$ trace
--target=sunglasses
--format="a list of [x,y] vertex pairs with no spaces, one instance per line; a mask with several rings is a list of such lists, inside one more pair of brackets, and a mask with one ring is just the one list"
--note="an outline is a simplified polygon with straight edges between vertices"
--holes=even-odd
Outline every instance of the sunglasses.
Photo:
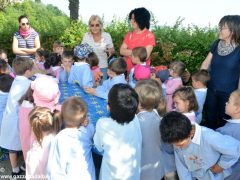
[[100,27],[100,24],[92,24],[89,26],[94,27]]
[[31,24],[28,22],[26,23],[21,23],[22,27],[23,26]]

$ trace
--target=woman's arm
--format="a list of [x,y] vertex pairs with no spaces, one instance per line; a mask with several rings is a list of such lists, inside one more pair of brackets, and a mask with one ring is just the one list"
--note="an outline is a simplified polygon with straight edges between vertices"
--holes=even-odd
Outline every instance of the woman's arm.
[[209,52],[206,58],[203,62],[200,69],[204,69],[208,70],[210,64],[212,60],[213,55],[211,54],[213,53]]
[[151,45],[149,45],[145,47],[147,52],[147,60],[149,58],[153,49],[153,46]]
[[131,56],[132,54],[132,50],[128,49],[128,48],[127,44],[123,42],[120,48],[120,54],[124,56]]
[[40,48],[40,41],[39,36],[36,36],[34,44],[34,48],[21,48],[21,50],[22,50],[28,54],[35,54],[37,49]]
[[24,48],[19,48],[18,45],[18,41],[16,37],[14,35],[13,40],[12,49],[14,54],[26,55],[29,53],[27,53],[22,49]]

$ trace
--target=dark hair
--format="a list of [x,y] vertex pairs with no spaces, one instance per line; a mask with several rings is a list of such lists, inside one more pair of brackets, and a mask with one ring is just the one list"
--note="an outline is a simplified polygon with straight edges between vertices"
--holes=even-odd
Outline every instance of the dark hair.
[[167,113],[162,119],[160,125],[160,132],[163,142],[170,143],[175,143],[183,140],[189,137],[191,133],[192,127],[190,120],[184,115],[181,113],[174,111]]
[[233,42],[237,44],[238,45],[240,45],[240,16],[238,15],[229,15],[222,17],[219,23],[219,27],[221,28],[226,24],[228,27],[232,35],[231,36],[231,42]]
[[64,47],[64,45],[61,41],[57,40],[55,42],[54,40],[53,47],[53,48],[60,47]]
[[36,50],[36,54],[41,57],[45,57],[43,58],[46,59],[49,57],[49,52],[43,48],[39,48]]
[[177,96],[182,100],[184,101],[188,101],[189,103],[188,111],[190,112],[191,111],[195,111],[195,113],[198,109],[198,104],[193,88],[190,86],[185,86],[178,88],[173,94],[173,98]]
[[4,49],[0,49],[0,55],[4,53],[4,54],[8,54],[7,53]]
[[14,79],[8,74],[0,74],[0,91],[5,92],[5,93],[9,92]]
[[139,58],[141,62],[146,62],[147,58],[147,51],[145,47],[136,47],[132,49],[132,53],[134,57],[138,57]]
[[5,72],[7,69],[8,68],[7,63],[5,60],[1,59],[0,60],[0,73],[1,75],[3,70]]
[[64,125],[67,127],[80,127],[82,123],[87,117],[88,108],[87,105],[84,100],[83,100],[79,97],[74,96],[76,97],[71,97],[69,98],[62,104],[61,111],[62,116]]
[[18,17],[18,22],[20,23],[23,18],[25,18],[29,20],[28,16],[25,14]]
[[59,132],[61,125],[61,120],[60,113],[58,110],[54,110],[53,114],[50,109],[46,107],[35,107],[29,114],[29,118],[30,124],[34,133],[39,144],[42,145],[43,137],[44,132],[55,132],[55,133]]
[[194,81],[198,81],[200,82],[204,85],[207,86],[207,82],[210,80],[210,76],[207,70],[203,69],[199,70],[193,73],[192,75],[192,79],[196,80]]
[[87,58],[86,61],[90,66],[90,68],[95,67],[93,66],[98,66],[99,62],[99,60],[97,56],[94,52],[90,52],[92,53],[89,53]]
[[127,65],[125,60],[123,59],[125,58],[120,57],[118,58],[117,58],[110,60],[108,68],[114,72],[118,75],[125,73],[127,69]]
[[24,75],[24,73],[28,70],[32,70],[34,64],[32,60],[30,58],[26,57],[18,57],[14,59],[12,64],[13,66],[14,71],[16,75]]
[[149,29],[150,27],[150,20],[151,16],[149,12],[146,8],[142,7],[140,8],[136,8],[129,13],[129,20],[131,20],[133,13],[134,15],[134,19],[138,25],[141,30],[143,30],[145,28]]
[[114,85],[109,92],[108,97],[108,104],[110,108],[110,114],[111,118],[117,122],[117,123],[122,124],[131,122],[133,120],[137,110],[138,106],[138,96],[134,89],[128,85],[126,84],[119,83],[119,84]]
[[33,89],[30,87],[29,87],[25,94],[22,96],[18,102],[20,103],[18,104],[22,104],[24,100],[26,100],[30,102],[30,103],[34,103],[33,93]]
[[143,108],[148,111],[152,111],[153,109],[157,109],[161,112],[160,114],[161,116],[166,113],[166,104],[162,94],[162,88],[160,84],[156,81],[152,79],[144,79],[146,80],[141,80],[137,82],[135,89],[137,93],[139,98],[139,102],[142,108]]
[[52,65],[52,67],[60,65],[61,61],[61,56],[56,53],[51,53],[47,59],[46,60],[44,64],[45,69],[49,69]]
[[73,51],[64,51],[61,57],[61,59],[65,58],[69,59],[73,59]]

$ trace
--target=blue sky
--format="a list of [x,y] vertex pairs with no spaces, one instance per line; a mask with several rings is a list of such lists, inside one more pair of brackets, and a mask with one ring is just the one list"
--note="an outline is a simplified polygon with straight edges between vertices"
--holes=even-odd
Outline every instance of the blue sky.
[[[171,25],[175,22],[178,17],[184,18],[184,25],[191,24],[197,25],[201,27],[205,27],[210,25],[212,27],[218,24],[219,20],[225,15],[234,14],[240,14],[240,0],[80,0],[80,6],[79,10],[80,18],[86,23],[92,14],[99,14],[102,18],[103,14],[106,22],[110,22],[114,16],[121,19],[125,18],[128,13],[133,9],[139,7],[145,7],[149,10],[153,12],[160,25],[165,25],[163,24]],[[43,3],[48,4],[52,4],[56,6],[68,15],[69,15],[68,4],[68,0],[42,0]]]

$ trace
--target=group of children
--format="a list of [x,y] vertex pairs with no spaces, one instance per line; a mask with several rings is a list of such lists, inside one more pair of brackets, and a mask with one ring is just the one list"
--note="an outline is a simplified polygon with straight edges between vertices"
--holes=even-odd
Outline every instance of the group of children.
[[[0,96],[1,100],[0,107],[0,147],[8,151],[11,164],[13,177],[22,173],[24,168],[18,165],[17,151],[22,151],[26,167],[26,179],[96,179],[95,168],[93,161],[92,152],[93,146],[102,156],[101,171],[98,179],[164,179],[168,180],[196,178],[200,180],[229,179],[240,179],[239,169],[240,165],[240,135],[238,129],[240,114],[240,91],[238,90],[232,93],[226,106],[226,113],[232,117],[225,126],[214,131],[199,125],[202,120],[202,112],[207,90],[207,83],[210,78],[206,70],[199,70],[192,75],[192,87],[183,85],[182,78],[185,71],[185,64],[179,61],[172,62],[167,70],[160,72],[146,64],[147,53],[144,47],[133,48],[132,58],[135,65],[126,76],[127,64],[123,58],[114,58],[109,61],[108,73],[109,79],[102,80],[102,75],[98,66],[98,59],[96,55],[88,44],[81,44],[75,47],[73,52],[65,51],[61,42],[55,42],[53,47],[54,53],[50,54],[43,49],[37,49],[35,62],[27,58],[18,58],[13,61],[13,71],[9,70],[6,58],[0,57]],[[99,118],[95,128],[88,120],[87,116],[88,108],[84,100],[79,97],[70,97],[60,106],[59,101],[60,93],[58,85],[59,81],[78,84],[88,93],[108,100],[107,106],[109,117]],[[35,73],[36,79],[32,78]],[[14,72],[11,76],[10,72]]]

